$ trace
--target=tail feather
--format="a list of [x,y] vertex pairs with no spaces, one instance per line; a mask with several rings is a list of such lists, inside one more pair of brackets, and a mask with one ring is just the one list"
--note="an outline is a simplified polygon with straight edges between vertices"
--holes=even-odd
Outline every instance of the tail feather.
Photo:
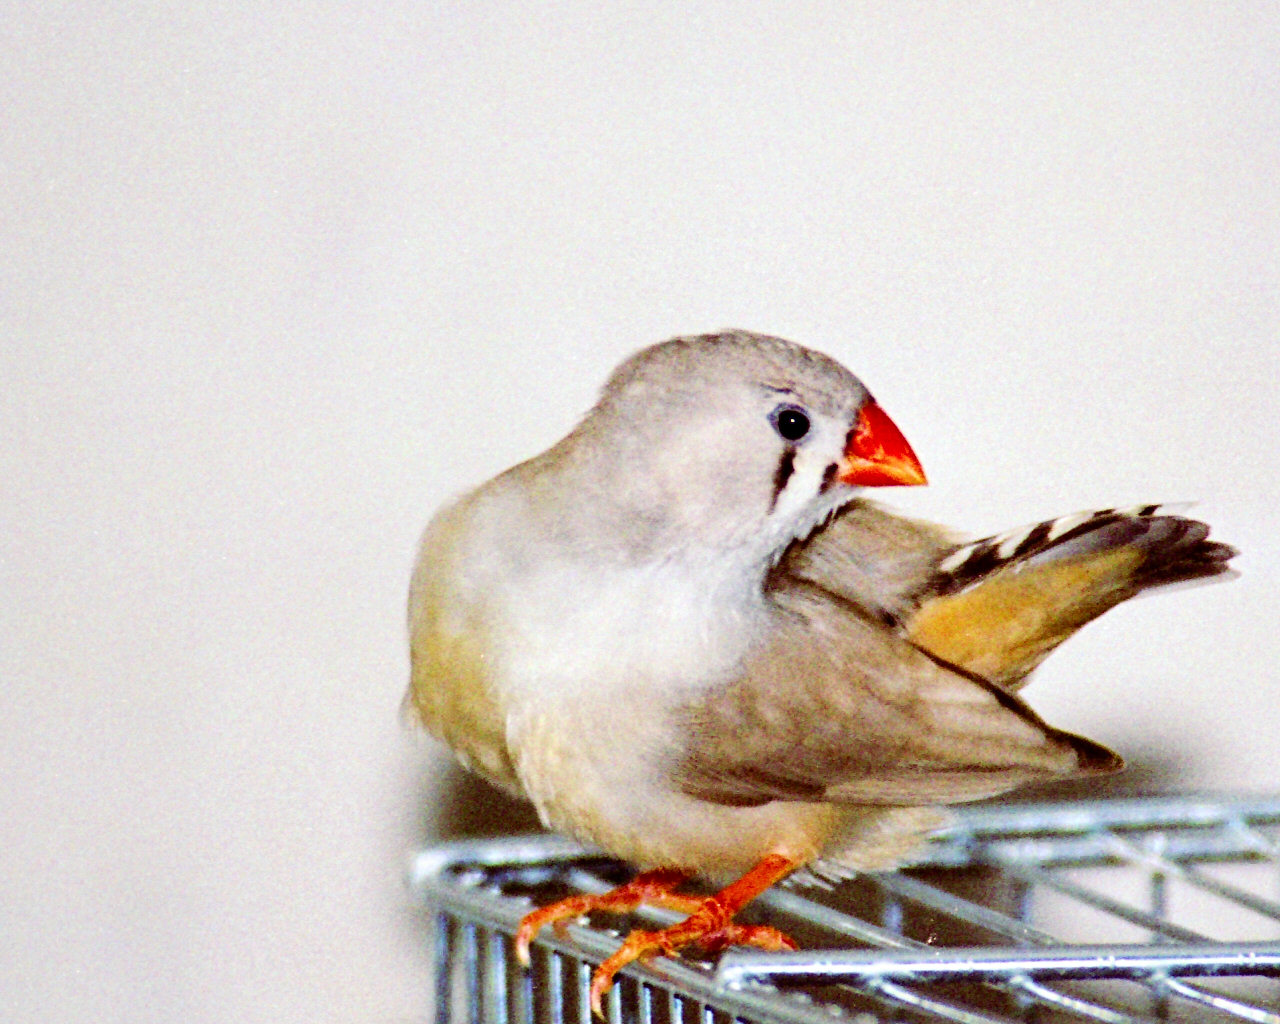
[[1238,553],[1232,546],[1208,540],[1209,527],[1204,523],[1177,515],[1186,506],[1150,504],[1125,508],[1113,508],[1064,516],[959,545],[942,560],[928,588],[934,594],[956,593],[1001,570],[1025,571],[1059,559],[1079,558],[1129,545],[1144,553],[1141,575],[1133,579],[1139,589],[1219,575],[1231,571],[1226,563]]
[[1234,574],[1227,563],[1237,553],[1233,547],[1209,539],[1209,526],[1173,513],[1182,509],[1155,504],[1123,509],[1107,509],[1058,518],[961,545],[941,559],[934,574],[920,593],[916,613],[907,624],[909,637],[922,648],[1009,689],[1016,688],[1051,650],[1082,626],[1130,597],[1157,587],[1199,582]]

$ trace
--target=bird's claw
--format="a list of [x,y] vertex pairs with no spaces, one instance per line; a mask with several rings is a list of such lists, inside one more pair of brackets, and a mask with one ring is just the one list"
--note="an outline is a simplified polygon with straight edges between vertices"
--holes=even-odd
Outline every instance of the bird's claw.
[[531,961],[529,950],[531,944],[539,931],[548,924],[553,925],[558,932],[562,931],[569,920],[583,917],[590,907],[579,907],[578,902],[583,897],[564,900],[535,911],[522,918],[515,935],[515,951],[517,959],[522,967],[529,968]]
[[647,961],[658,955],[671,956],[688,945],[696,945],[710,953],[716,953],[734,945],[749,946],[772,952],[795,951],[799,947],[790,937],[776,928],[728,923],[706,932],[687,921],[660,931],[634,930],[628,934],[621,947],[594,971],[590,987],[590,1004],[596,1016],[604,1020],[603,999],[610,989],[618,972],[631,963]]
[[734,924],[733,917],[756,896],[794,870],[798,862],[776,853],[763,857],[752,870],[722,891],[704,898],[679,894],[674,890],[690,877],[689,872],[668,868],[644,872],[630,882],[604,894],[573,896],[524,916],[517,930],[515,944],[517,956],[523,966],[529,966],[529,946],[539,930],[547,924],[561,926],[564,921],[598,910],[626,913],[646,902],[687,914],[685,921],[657,931],[635,930],[628,934],[621,947],[594,971],[590,987],[590,1003],[595,1014],[603,1019],[603,999],[618,972],[632,962],[648,960],[657,955],[671,955],[688,946],[699,945],[713,953],[732,945],[746,945],[770,951],[794,950],[799,947],[786,935],[773,927]]
[[697,939],[695,943],[709,953],[718,953],[731,946],[743,946],[752,947],[769,952],[793,952],[798,950],[798,944],[785,933],[771,926],[759,925],[743,925],[731,923],[720,930]]
[[629,882],[603,894],[583,894],[569,897],[525,915],[521,921],[515,936],[515,951],[520,964],[527,968],[530,963],[529,947],[539,931],[549,924],[562,931],[568,921],[583,918],[592,911],[630,912],[646,901],[663,905],[673,900],[677,904],[692,902],[692,898],[678,896],[672,891],[689,877],[688,872],[666,868],[642,873]]

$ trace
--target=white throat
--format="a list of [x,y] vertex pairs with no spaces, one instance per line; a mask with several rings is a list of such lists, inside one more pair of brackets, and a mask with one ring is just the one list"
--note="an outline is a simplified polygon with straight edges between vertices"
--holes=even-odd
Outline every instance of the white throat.
[[515,686],[568,695],[586,688],[594,693],[647,680],[675,689],[707,687],[733,671],[755,635],[760,635],[767,612],[761,588],[767,564],[727,565],[723,552],[706,552],[705,559],[686,549],[681,558],[608,566],[569,561],[541,565],[510,597],[503,640],[504,676]]

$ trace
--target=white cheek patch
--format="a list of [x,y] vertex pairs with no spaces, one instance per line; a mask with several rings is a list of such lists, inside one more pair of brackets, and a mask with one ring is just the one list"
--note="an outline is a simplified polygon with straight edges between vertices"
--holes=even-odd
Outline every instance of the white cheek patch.
[[[842,457],[844,439],[825,422],[815,418],[812,431],[799,443],[788,448],[781,457],[774,479],[775,491],[769,517],[775,524],[794,519],[807,519],[814,513],[820,519],[832,505],[842,504],[849,496],[831,487],[832,468]],[[830,494],[830,500],[818,501]],[[819,503],[823,512],[815,511]]]

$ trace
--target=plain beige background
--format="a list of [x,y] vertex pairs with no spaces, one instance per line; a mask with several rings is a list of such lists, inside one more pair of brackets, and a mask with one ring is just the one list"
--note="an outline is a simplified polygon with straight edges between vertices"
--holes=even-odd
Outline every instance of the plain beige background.
[[441,831],[447,758],[401,730],[396,711],[406,674],[402,602],[417,536],[435,505],[561,436],[617,360],[638,346],[678,333],[733,325],[786,334],[837,355],[866,379],[921,454],[934,485],[902,505],[979,532],[1100,504],[1189,499],[1243,552],[1239,582],[1135,602],[1070,643],[1028,693],[1044,715],[1126,751],[1146,784],[1280,792],[1276,398],[1280,353],[1280,17],[1268,3],[286,3],[10,3],[0,22],[0,359],[0,679],[0,1018],[24,1022],[396,1022],[428,1019],[425,931],[400,882],[408,851]]

